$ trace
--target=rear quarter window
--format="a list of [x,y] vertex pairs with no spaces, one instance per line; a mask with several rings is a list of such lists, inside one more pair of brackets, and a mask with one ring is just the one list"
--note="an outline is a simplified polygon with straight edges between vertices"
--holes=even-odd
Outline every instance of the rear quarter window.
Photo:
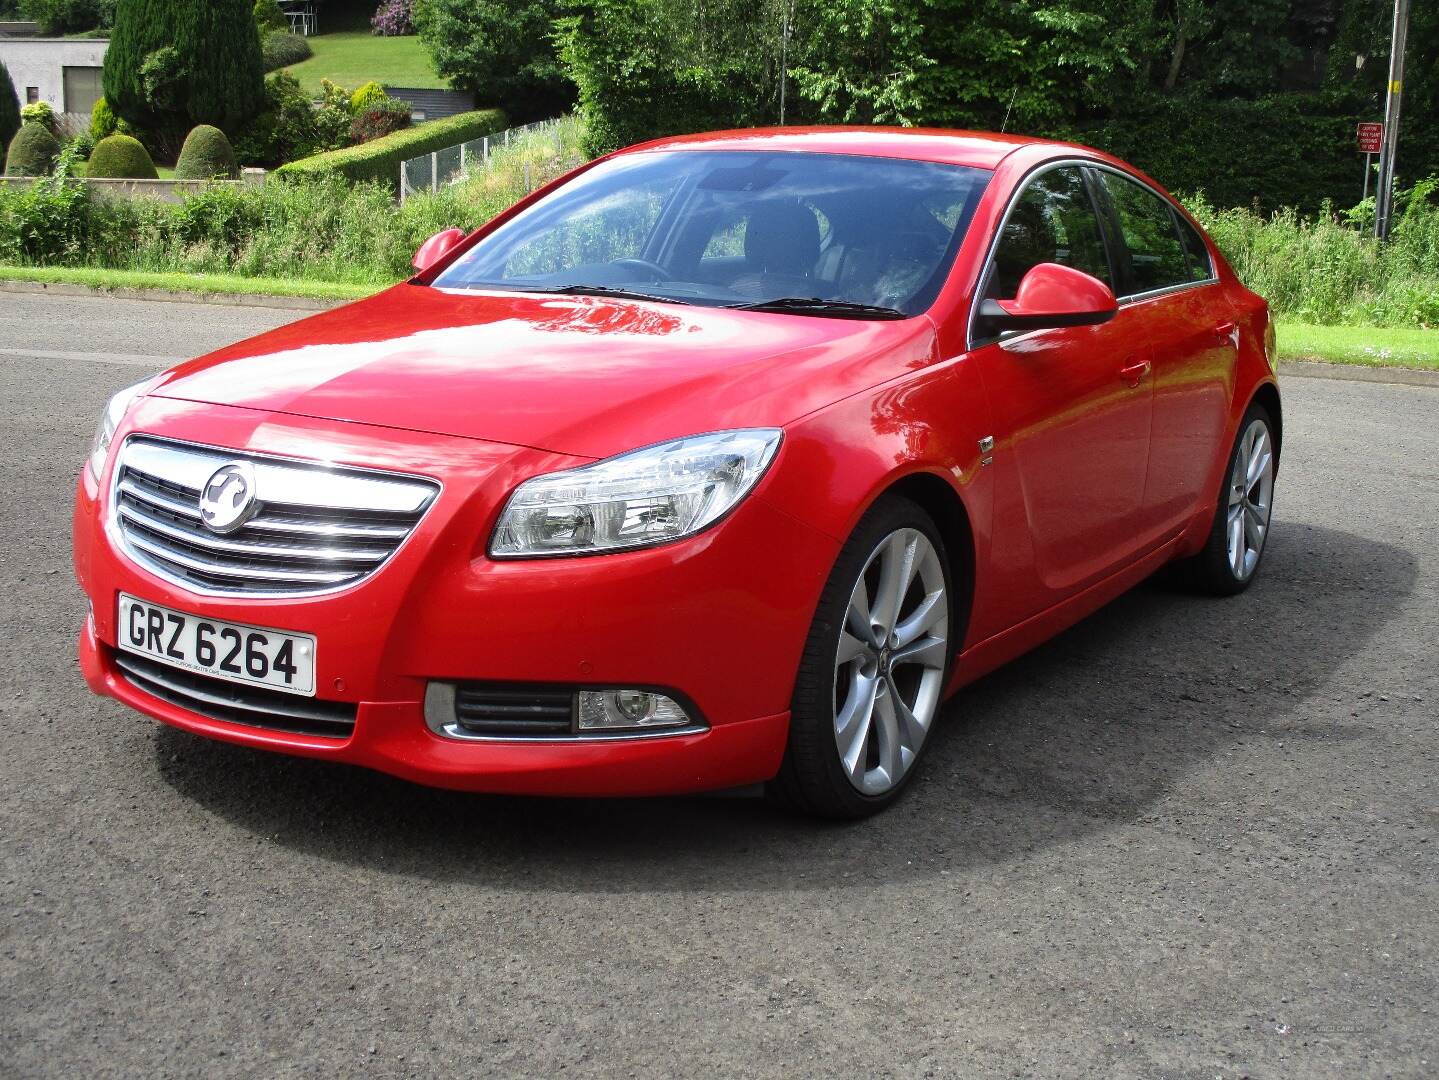
[[1121,228],[1128,271],[1125,295],[1134,295],[1178,286],[1196,280],[1191,274],[1190,259],[1182,242],[1174,214],[1166,200],[1137,182],[1104,170],[1101,175]]

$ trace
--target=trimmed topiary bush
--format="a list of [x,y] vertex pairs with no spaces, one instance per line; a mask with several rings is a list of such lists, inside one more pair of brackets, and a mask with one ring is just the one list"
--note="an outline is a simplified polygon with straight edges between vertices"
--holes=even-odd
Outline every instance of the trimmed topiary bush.
[[158,175],[150,155],[140,141],[128,135],[114,134],[100,141],[94,148],[85,174],[91,178],[143,179],[157,179]]
[[23,124],[11,143],[7,154],[5,173],[11,176],[45,176],[51,172],[61,149],[53,134],[42,124],[32,122]]
[[187,135],[175,169],[175,178],[182,180],[205,180],[217,178],[235,178],[238,174],[238,167],[232,147],[223,132],[213,126],[201,125],[196,127]]
[[469,112],[433,121],[386,136],[365,144],[320,154],[281,166],[274,175],[288,179],[325,178],[339,175],[352,182],[378,181],[393,190],[398,188],[399,165],[402,161],[482,137],[504,129],[507,121],[504,113],[496,108]]
[[302,62],[314,54],[307,37],[286,32],[269,33],[262,42],[263,67],[267,73]]
[[364,84],[355,90],[350,99],[350,110],[352,114],[358,116],[371,109],[381,106],[389,99],[382,85],[374,81]]

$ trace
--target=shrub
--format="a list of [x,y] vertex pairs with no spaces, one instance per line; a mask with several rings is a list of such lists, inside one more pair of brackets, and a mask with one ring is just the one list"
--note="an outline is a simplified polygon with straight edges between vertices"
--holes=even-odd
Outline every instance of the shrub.
[[286,32],[273,32],[266,35],[262,44],[263,69],[267,73],[302,62],[313,55],[313,50],[307,38],[303,36]]
[[98,141],[114,133],[117,129],[117,118],[105,98],[101,97],[92,108],[89,134],[94,141]]
[[372,32],[379,36],[407,36],[415,32],[411,17],[412,0],[383,0],[371,20]]
[[262,38],[272,32],[288,32],[290,28],[289,22],[275,0],[255,0],[252,11],[252,18],[258,32]]
[[150,155],[139,140],[125,134],[114,134],[103,139],[96,145],[89,162],[86,175],[92,178],[145,179],[157,179],[158,175]]
[[362,144],[394,133],[410,126],[412,107],[408,102],[388,98],[383,104],[370,107],[354,118],[349,128],[350,143]]
[[58,131],[53,107],[47,101],[38,101],[24,106],[20,111],[20,116],[22,123],[37,123],[43,126],[54,135]]
[[92,155],[96,140],[87,132],[81,132],[66,141],[62,149],[62,153],[67,150],[73,150],[77,160],[87,159]]
[[0,151],[4,150],[21,126],[19,101],[9,74],[4,64],[0,62]]
[[336,150],[282,166],[275,175],[289,179],[340,176],[352,182],[377,181],[393,190],[397,188],[400,163],[407,159],[482,137],[503,129],[507,122],[501,110],[490,109],[464,113],[434,121],[380,138],[360,146]]
[[349,119],[347,107],[331,105],[315,110],[295,76],[281,69],[265,79],[267,108],[237,133],[234,146],[240,164],[273,166],[326,151],[346,144]]
[[70,179],[75,160],[74,151],[67,148],[61,155],[53,177],[46,177],[22,190],[0,185],[0,261],[11,263],[75,263],[88,252],[90,204],[87,187]]
[[389,98],[382,85],[374,80],[364,84],[355,90],[350,99],[350,112],[357,116],[370,109],[383,105]]
[[239,172],[234,152],[226,136],[217,128],[207,125],[200,125],[193,129],[186,138],[175,169],[175,178],[185,180],[206,180],[220,177],[235,178]]
[[11,143],[7,154],[5,174],[12,176],[44,176],[50,173],[60,152],[61,148],[53,134],[42,124],[30,122],[23,124]]

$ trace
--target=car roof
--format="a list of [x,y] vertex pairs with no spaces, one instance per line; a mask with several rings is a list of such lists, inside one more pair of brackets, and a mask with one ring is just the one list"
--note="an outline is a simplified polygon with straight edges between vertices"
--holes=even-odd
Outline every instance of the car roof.
[[1078,155],[1103,157],[1087,147],[1018,135],[944,129],[858,126],[755,128],[682,135],[649,141],[621,150],[621,154],[679,149],[692,150],[804,151],[818,153],[847,154],[936,162],[992,170],[1009,154],[1025,146],[1047,146]]

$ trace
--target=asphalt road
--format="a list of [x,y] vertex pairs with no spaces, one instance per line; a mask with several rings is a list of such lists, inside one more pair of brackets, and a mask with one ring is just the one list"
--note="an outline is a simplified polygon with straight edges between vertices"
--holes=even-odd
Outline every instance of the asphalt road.
[[1262,580],[1238,600],[1200,600],[1150,584],[962,695],[949,709],[919,783],[890,814],[849,827],[786,819],[749,800],[580,802],[482,798],[420,789],[376,774],[207,743],[88,695],[73,658],[84,602],[69,572],[70,488],[104,398],[165,358],[192,354],[294,317],[294,312],[0,294],[0,938],[0,1075],[405,1075],[1337,1077],[1439,1076],[1437,709],[1439,702],[1439,389],[1290,379],[1276,525]]

